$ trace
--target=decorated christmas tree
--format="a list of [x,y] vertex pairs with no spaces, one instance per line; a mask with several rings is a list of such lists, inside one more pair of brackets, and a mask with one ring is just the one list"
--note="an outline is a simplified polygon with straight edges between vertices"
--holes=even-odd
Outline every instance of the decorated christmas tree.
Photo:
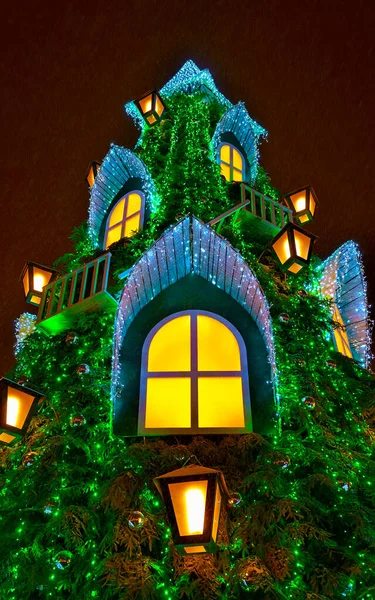
[[53,267],[27,262],[21,277],[27,302],[38,308],[38,314],[24,313],[16,323],[16,366],[1,381],[1,560],[0,597],[9,600],[52,599],[278,599],[375,598],[375,383],[369,369],[370,332],[365,281],[360,252],[355,242],[347,242],[324,261],[312,254],[314,235],[307,230],[319,203],[310,185],[288,193],[277,191],[259,162],[259,144],[268,133],[250,117],[243,103],[233,104],[219,92],[209,72],[189,61],[160,91],[152,91],[124,107],[142,131],[133,151],[113,144],[102,161],[92,163],[87,175],[90,193],[88,222],[74,230],[75,252],[58,259]]

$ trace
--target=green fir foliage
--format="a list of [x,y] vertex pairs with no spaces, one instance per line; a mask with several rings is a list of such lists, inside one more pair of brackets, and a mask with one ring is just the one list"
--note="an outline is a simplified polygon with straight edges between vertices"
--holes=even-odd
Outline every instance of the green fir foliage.
[[[68,599],[133,600],[229,600],[233,599],[280,600],[374,599],[375,590],[375,397],[373,376],[355,363],[335,352],[331,337],[332,323],[329,302],[319,295],[316,278],[317,258],[299,276],[285,278],[267,253],[260,265],[258,258],[265,245],[246,221],[225,222],[220,232],[243,256],[260,281],[271,307],[277,359],[278,432],[267,437],[254,433],[244,435],[184,436],[119,439],[112,436],[110,395],[113,317],[99,312],[77,318],[73,337],[66,338],[68,332],[48,338],[37,330],[27,337],[18,355],[12,379],[27,378],[27,385],[46,394],[24,438],[16,447],[0,449],[0,522],[0,598],[6,600]],[[113,275],[130,267],[178,215],[192,213],[205,221],[223,212],[230,202],[229,186],[221,180],[218,166],[211,161],[210,138],[221,111],[198,96],[176,96],[169,101],[169,118],[145,134],[139,152],[151,172],[162,200],[160,210],[132,240],[121,240],[111,247]],[[238,507],[223,509],[219,530],[218,554],[181,557],[175,551],[163,504],[153,483],[153,477],[185,465],[190,460],[222,470],[231,493],[241,493],[242,501]],[[85,228],[75,230],[76,251],[59,261],[67,271],[79,266],[92,253]],[[139,530],[128,525],[134,511],[141,511],[146,519]],[[267,175],[262,170],[258,182],[263,192],[274,197]],[[315,399],[313,409],[302,401],[307,396]],[[77,367],[87,364],[90,372],[78,374]],[[286,312],[290,321],[279,319]]]

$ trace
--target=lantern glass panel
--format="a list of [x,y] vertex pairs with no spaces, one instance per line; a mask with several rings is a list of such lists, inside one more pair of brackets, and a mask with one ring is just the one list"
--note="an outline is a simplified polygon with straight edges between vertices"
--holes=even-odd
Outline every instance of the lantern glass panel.
[[[245,426],[244,404],[243,400],[242,377],[198,377],[198,426],[201,428],[241,428]],[[228,410],[228,399],[230,399],[230,410]]]
[[288,269],[288,271],[293,272],[291,273],[297,274],[302,268],[302,266],[296,263],[293,263]]
[[298,192],[289,197],[293,205],[294,209],[295,212],[298,213],[303,211],[306,210],[307,206],[307,190],[302,190]]
[[181,536],[202,535],[204,530],[208,480],[202,480],[200,481],[190,481],[178,483],[172,483],[168,485],[180,537]]
[[283,264],[291,257],[291,253],[289,239],[286,231],[272,246],[281,263]]
[[149,124],[154,124],[156,121],[156,117],[152,114],[147,117],[147,120]]
[[299,223],[305,223],[309,221],[310,220],[308,215],[306,214],[302,215],[299,215],[298,218]]
[[8,387],[6,418],[6,425],[22,429],[26,420],[35,397],[23,391],[22,391]]
[[141,109],[144,114],[147,113],[152,110],[152,94],[149,94],[149,95],[140,100],[139,103],[141,107]]
[[44,291],[43,290],[43,287],[47,285],[52,277],[52,273],[41,269],[35,266],[33,268],[33,290],[40,292]]
[[198,344],[197,348],[198,356],[198,371],[241,371],[241,361],[239,345],[237,340],[233,333],[221,322],[208,316],[202,315],[198,315],[197,319],[198,337]]
[[148,372],[179,371],[190,371],[191,367],[191,353],[190,349],[191,345],[190,334],[190,315],[185,315],[174,319],[164,325],[154,336],[150,344],[148,360]]
[[311,192],[310,193],[310,211],[312,216],[314,216],[315,211],[316,207],[316,203],[314,198]]
[[0,442],[7,444],[9,444],[15,440],[16,438],[17,437],[4,432],[3,431],[0,435]]
[[87,177],[87,182],[90,188],[92,188],[94,184],[95,180],[95,176],[94,167],[95,166],[91,165]]
[[186,554],[193,554],[200,553],[204,553],[206,552],[206,548],[203,546],[188,546],[183,548]]
[[147,382],[147,398],[145,420],[145,424],[146,428],[191,428],[191,383],[190,378],[184,377],[175,377],[171,378],[163,377],[150,377]]
[[30,288],[29,287],[29,268],[27,268],[23,278],[23,285],[24,289],[25,297],[27,297]]
[[159,117],[161,116],[164,110],[164,106],[160,99],[158,95],[156,93],[155,98],[155,111]]
[[220,490],[219,485],[216,485],[215,503],[214,510],[213,528],[212,533],[212,537],[214,541],[215,542],[216,542],[219,523],[220,512],[221,504],[221,494]]
[[294,237],[297,257],[307,260],[309,254],[311,239],[309,236],[305,235],[300,231],[294,230]]

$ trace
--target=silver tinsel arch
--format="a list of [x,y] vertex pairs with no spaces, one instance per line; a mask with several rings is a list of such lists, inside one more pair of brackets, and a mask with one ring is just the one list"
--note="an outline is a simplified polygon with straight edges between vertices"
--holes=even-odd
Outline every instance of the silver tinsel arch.
[[333,299],[339,310],[345,326],[353,356],[365,369],[369,365],[370,357],[370,330],[369,311],[367,301],[367,288],[364,273],[361,254],[357,244],[352,241],[348,241],[339,248],[323,263],[320,284],[322,294]]
[[120,352],[126,332],[137,315],[152,299],[169,286],[191,273],[199,275],[234,298],[253,318],[265,342],[275,382],[276,376],[274,342],[269,307],[263,291],[256,277],[239,252],[211,228],[194,217],[186,217],[175,225],[169,228],[149,250],[145,252],[131,270],[123,289],[116,316],[114,342],[112,385],[112,401],[121,394],[119,379],[120,371]]
[[157,196],[153,182],[148,170],[142,160],[130,150],[123,148],[123,147],[112,144],[99,169],[94,184],[91,189],[89,209],[89,232],[94,248],[98,247],[100,242],[99,237],[99,233],[104,219],[108,217],[109,210],[114,199],[130,178],[137,178],[141,180],[142,184],[142,190],[145,196],[145,201],[151,212],[156,209],[157,201]]

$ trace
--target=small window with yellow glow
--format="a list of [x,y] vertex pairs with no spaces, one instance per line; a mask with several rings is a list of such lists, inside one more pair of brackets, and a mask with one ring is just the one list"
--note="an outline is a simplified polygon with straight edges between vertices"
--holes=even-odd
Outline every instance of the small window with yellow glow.
[[246,351],[245,345],[238,331],[226,320],[212,313],[195,310],[173,314],[154,327],[147,337],[143,347],[139,423],[139,434],[176,433],[222,433],[251,431],[251,416]]
[[336,304],[334,304],[334,308],[332,318],[337,325],[333,331],[334,339],[337,351],[347,357],[352,358],[352,354],[348,337],[342,317],[338,308]]
[[236,181],[240,182],[245,180],[245,162],[241,153],[233,146],[229,144],[222,144],[220,147],[219,162],[221,170],[221,173],[228,182]]
[[107,221],[105,239],[105,248],[107,249],[110,245],[124,237],[130,238],[136,234],[141,229],[144,209],[144,197],[141,191],[132,191],[119,200],[112,209]]

